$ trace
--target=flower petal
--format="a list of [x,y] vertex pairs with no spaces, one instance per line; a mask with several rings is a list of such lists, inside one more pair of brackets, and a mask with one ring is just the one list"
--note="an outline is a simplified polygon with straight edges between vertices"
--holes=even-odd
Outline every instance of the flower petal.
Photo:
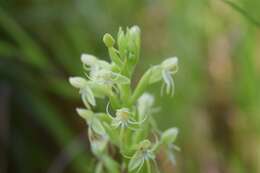
[[128,166],[129,171],[132,171],[138,168],[139,167],[141,167],[144,163],[144,158],[140,152],[136,152],[131,159]]

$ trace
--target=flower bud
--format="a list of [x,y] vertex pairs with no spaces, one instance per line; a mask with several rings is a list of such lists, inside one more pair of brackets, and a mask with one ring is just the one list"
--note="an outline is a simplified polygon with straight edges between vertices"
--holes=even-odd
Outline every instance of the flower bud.
[[80,117],[81,117],[86,120],[90,128],[96,133],[100,135],[106,135],[106,132],[101,122],[100,121],[92,111],[86,109],[78,108],[76,110]]
[[119,46],[123,44],[124,41],[125,43],[125,35],[123,30],[120,26],[117,36],[117,42]]
[[144,117],[148,112],[151,108],[154,102],[154,98],[151,94],[147,93],[145,93],[138,99],[137,103],[138,101],[138,107],[137,105],[138,111],[138,113],[140,117],[140,119],[144,119],[141,117]]
[[130,69],[134,67],[137,63],[139,59],[140,49],[140,30],[138,26],[132,26],[127,32],[127,33],[129,36],[127,42],[129,54],[127,57],[128,57],[130,65],[129,63],[129,65]]
[[70,77],[69,80],[70,83],[73,87],[78,88],[80,89],[85,87],[87,84],[87,82],[84,78],[80,77]]
[[110,48],[111,46],[112,48],[115,43],[115,40],[114,39],[110,34],[106,33],[103,37],[103,41],[106,46],[106,47]]
[[164,132],[163,133],[161,137],[161,139],[162,143],[167,144],[171,144],[175,142],[173,141],[175,141],[178,134],[178,129],[176,128],[171,128],[169,129]]
[[137,47],[140,45],[140,32],[141,34],[140,29],[139,27],[135,25],[136,26],[131,27],[130,30],[130,35],[131,37],[134,41]]
[[120,27],[117,36],[118,34],[117,39],[117,43],[120,54],[120,55],[123,59],[126,55],[127,44],[127,40],[126,35],[121,27]]

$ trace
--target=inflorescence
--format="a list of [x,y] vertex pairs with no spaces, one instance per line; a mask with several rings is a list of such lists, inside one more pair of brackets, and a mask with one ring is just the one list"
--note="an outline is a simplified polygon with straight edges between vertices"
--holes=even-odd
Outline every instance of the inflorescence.
[[[158,129],[155,121],[152,115],[155,111],[154,104],[155,100],[154,96],[147,92],[147,88],[151,85],[158,82],[162,82],[161,89],[161,94],[165,93],[170,95],[174,95],[174,76],[178,70],[178,57],[171,57],[165,60],[161,63],[150,67],[144,74],[139,81],[135,89],[132,89],[131,80],[134,69],[139,60],[140,54],[140,30],[138,26],[133,26],[124,32],[120,27],[117,37],[117,41],[109,34],[104,34],[103,41],[107,48],[111,61],[110,63],[99,59],[93,55],[87,54],[82,54],[81,59],[84,70],[85,77],[70,77],[69,81],[72,86],[78,89],[85,107],[76,109],[78,114],[85,120],[88,126],[88,135],[91,146],[91,150],[98,160],[95,171],[100,173],[107,172],[111,173],[132,172],[138,172],[142,171],[147,173],[160,172],[156,159],[156,156],[162,147],[166,151],[168,159],[174,164],[174,159],[173,150],[178,148],[174,143],[178,133],[178,128],[171,128],[163,132]],[[94,112],[93,109],[97,104],[96,99],[101,98],[108,102],[104,112]],[[120,153],[121,159],[116,160],[111,152],[111,147]]]

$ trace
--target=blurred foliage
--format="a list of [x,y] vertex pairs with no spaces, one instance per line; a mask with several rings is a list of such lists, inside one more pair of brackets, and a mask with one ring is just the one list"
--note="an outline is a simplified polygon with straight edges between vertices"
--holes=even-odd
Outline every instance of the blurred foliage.
[[[180,59],[180,71],[176,78],[176,94],[174,98],[158,97],[157,105],[164,110],[155,115],[163,129],[173,125],[180,127],[180,138],[177,143],[183,150],[177,154],[177,164],[173,169],[163,158],[158,158],[160,162],[168,172],[201,172],[256,173],[260,172],[260,93],[258,89],[260,85],[260,34],[259,30],[260,14],[260,0],[164,0],[160,1],[152,0],[134,0],[130,1],[116,0],[76,0],[72,1],[58,0],[33,0],[13,1],[1,0],[0,5],[0,98],[7,95],[0,103],[1,120],[3,124],[9,124],[5,130],[8,140],[1,140],[2,145],[1,150],[5,151],[6,172],[28,173],[39,172],[87,172],[92,173],[92,165],[96,163],[92,158],[88,148],[88,142],[84,136],[86,128],[81,120],[76,115],[74,109],[81,101],[66,80],[69,75],[81,75],[80,54],[84,52],[91,53],[103,57],[107,57],[105,46],[100,43],[104,32],[116,33],[118,26],[130,26],[137,23],[142,29],[142,54],[141,65],[137,66],[138,71],[135,75],[137,81],[146,67],[159,62],[170,55],[177,55]],[[158,90],[160,86],[155,86],[150,90]]]

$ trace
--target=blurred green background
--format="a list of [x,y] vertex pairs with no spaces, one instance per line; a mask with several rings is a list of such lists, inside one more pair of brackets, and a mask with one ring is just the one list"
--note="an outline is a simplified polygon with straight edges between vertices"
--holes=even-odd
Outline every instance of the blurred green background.
[[[176,126],[181,130],[177,143],[182,150],[176,153],[177,163],[174,167],[162,159],[158,158],[164,172],[189,173],[260,173],[260,90],[260,9],[260,0],[128,0],[0,0],[0,150],[0,173],[35,173],[92,173],[95,160],[89,150],[85,123],[75,114],[75,108],[82,105],[78,93],[67,83],[68,76],[82,75],[82,67],[80,63],[80,54],[84,52],[94,54],[103,59],[107,59],[108,55],[105,47],[102,42],[102,37],[104,33],[108,32],[115,36],[119,26],[125,27],[135,25],[139,25],[142,31],[142,46],[141,59],[136,71],[134,82],[138,81],[142,73],[152,64],[156,64],[170,56],[179,56],[180,70],[175,79],[176,86],[175,97],[170,98],[166,96],[160,97],[159,85],[152,87],[150,91],[156,93],[157,100],[156,105],[161,108],[161,112],[155,115],[161,129],[165,129],[171,126]],[[100,106],[96,109],[104,109]]]

